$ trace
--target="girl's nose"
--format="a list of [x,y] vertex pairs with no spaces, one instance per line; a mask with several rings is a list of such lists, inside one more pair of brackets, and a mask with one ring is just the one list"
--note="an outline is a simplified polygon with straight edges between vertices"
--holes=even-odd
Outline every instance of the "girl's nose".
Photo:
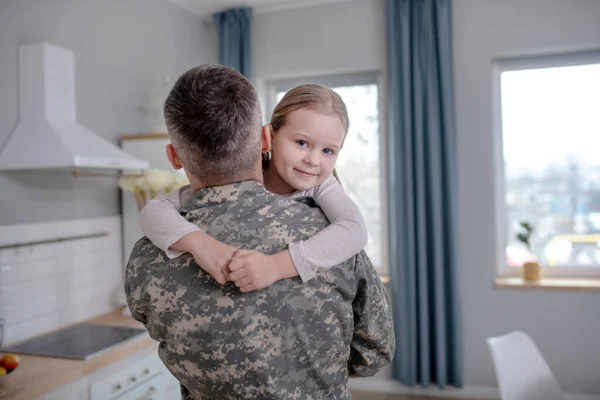
[[311,151],[307,153],[304,159],[305,163],[312,166],[317,166],[318,164],[318,155]]

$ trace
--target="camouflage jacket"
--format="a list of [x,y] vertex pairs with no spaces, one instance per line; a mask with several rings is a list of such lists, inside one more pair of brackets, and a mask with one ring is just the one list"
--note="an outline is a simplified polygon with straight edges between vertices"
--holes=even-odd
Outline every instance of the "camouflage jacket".
[[[125,284],[128,304],[133,316],[145,325],[151,337],[159,342],[159,357],[182,385],[183,397],[189,399],[328,399],[351,399],[348,387],[348,376],[370,376],[390,362],[395,346],[390,309],[384,287],[366,254],[362,252],[340,265],[319,273],[305,284],[298,278],[282,280],[262,290],[242,294],[233,283],[220,285],[200,269],[189,254],[171,260],[144,237],[135,245],[126,269]],[[283,250],[292,242],[306,239],[329,224],[320,209],[270,193],[258,181],[245,181],[229,185],[199,189],[193,201],[182,210],[182,214],[214,238],[234,246],[270,254]]]

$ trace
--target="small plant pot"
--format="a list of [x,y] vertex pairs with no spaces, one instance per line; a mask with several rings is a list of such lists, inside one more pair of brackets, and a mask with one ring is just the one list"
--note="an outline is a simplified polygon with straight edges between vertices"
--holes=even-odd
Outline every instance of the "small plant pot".
[[527,281],[537,281],[541,279],[541,267],[539,263],[537,262],[525,262],[523,266],[523,279]]

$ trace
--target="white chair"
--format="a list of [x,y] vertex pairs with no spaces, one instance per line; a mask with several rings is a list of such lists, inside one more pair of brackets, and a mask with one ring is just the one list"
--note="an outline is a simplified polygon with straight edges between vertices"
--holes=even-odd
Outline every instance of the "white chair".
[[502,336],[486,339],[491,351],[502,400],[565,400],[566,398],[535,342],[525,332],[517,331]]

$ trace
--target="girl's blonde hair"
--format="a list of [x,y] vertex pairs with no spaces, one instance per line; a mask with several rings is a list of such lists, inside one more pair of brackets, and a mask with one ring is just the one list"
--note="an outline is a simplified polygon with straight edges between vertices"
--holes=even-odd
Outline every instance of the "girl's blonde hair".
[[301,109],[308,109],[322,114],[335,115],[339,117],[344,127],[345,133],[347,133],[349,128],[349,119],[345,103],[337,93],[331,89],[321,85],[315,84],[304,84],[294,88],[287,92],[274,109],[270,123],[275,133],[285,124],[286,118],[291,112]]
[[[275,132],[285,125],[287,116],[292,112],[301,109],[307,109],[321,114],[330,115],[335,115],[339,117],[344,127],[345,134],[347,134],[349,127],[349,119],[347,109],[343,100],[336,92],[329,88],[318,84],[302,84],[288,91],[276,106],[271,117],[270,124]],[[269,164],[269,158],[265,155],[263,158],[263,168],[267,168]],[[333,174],[338,181],[340,181],[336,171],[334,169]]]

